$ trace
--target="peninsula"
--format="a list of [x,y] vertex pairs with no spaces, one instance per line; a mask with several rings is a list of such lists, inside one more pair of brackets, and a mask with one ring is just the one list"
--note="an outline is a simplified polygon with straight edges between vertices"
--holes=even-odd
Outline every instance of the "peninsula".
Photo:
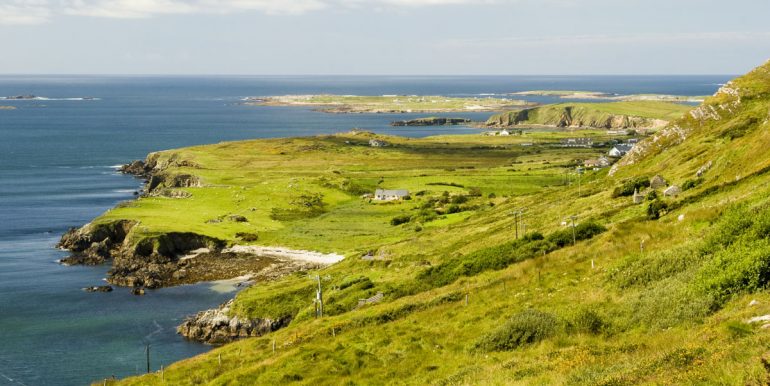
[[537,126],[543,126],[577,128],[632,129],[657,129],[663,127],[670,121],[680,117],[692,108],[685,105],[675,103],[645,101],[641,102],[583,103],[569,103],[549,105],[506,112],[494,115],[485,122],[487,127]]
[[[767,378],[767,345],[770,323],[770,246],[766,237],[770,212],[770,159],[765,151],[770,127],[770,62],[725,85],[713,96],[643,140],[609,169],[584,170],[576,160],[599,156],[606,149],[553,147],[566,131],[528,132],[513,136],[470,135],[409,139],[357,132],[328,136],[228,143],[155,153],[140,165],[150,165],[148,195],[105,214],[91,224],[136,221],[124,244],[170,245],[157,238],[170,232],[192,233],[238,245],[278,245],[344,255],[345,259],[327,267],[255,283],[218,309],[203,312],[185,322],[179,331],[191,338],[220,342],[247,337],[156,372],[118,382],[125,385],[172,384],[387,383],[397,379],[410,384],[506,384],[512,381],[534,384],[632,384],[759,383]],[[597,136],[606,131],[588,130],[584,133]]]
[[486,97],[472,97],[464,98],[440,96],[398,95],[368,96],[345,95],[294,95],[246,98],[243,103],[247,105],[258,106],[308,106],[327,113],[438,113],[461,112],[482,112],[501,111],[514,108],[532,106],[537,104],[521,100]]
[[526,91],[510,93],[509,96],[545,96],[558,97],[562,99],[578,99],[591,100],[616,101],[652,101],[686,103],[699,103],[704,101],[707,96],[691,96],[663,94],[634,94],[626,95],[589,91],[550,90],[533,90],[531,91]]

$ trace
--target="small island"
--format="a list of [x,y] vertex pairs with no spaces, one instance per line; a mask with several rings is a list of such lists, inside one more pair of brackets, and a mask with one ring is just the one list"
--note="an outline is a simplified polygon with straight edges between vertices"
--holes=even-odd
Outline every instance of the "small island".
[[656,101],[686,103],[699,103],[704,101],[707,96],[690,96],[662,94],[636,94],[624,95],[600,92],[590,91],[558,90],[533,90],[529,91],[516,92],[507,94],[513,96],[544,96],[557,97],[563,99],[579,99],[592,100],[615,101]]
[[0,110],[15,110],[16,108],[17,107],[11,106],[0,106]]
[[522,100],[486,97],[472,97],[464,98],[440,96],[398,95],[367,96],[322,94],[324,95],[293,95],[245,98],[242,104],[252,106],[304,106],[313,107],[318,111],[329,113],[439,113],[462,112],[492,112],[508,110],[515,108],[531,107],[538,104]]
[[467,124],[473,122],[469,119],[465,118],[454,118],[432,117],[427,117],[425,118],[420,118],[409,120],[404,120],[391,122],[391,126],[446,126]]

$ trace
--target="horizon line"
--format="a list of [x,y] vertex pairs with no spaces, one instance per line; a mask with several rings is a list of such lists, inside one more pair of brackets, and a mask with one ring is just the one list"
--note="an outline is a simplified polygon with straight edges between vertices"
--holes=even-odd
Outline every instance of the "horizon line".
[[501,77],[505,76],[520,77],[540,77],[553,76],[558,77],[581,76],[605,76],[609,77],[630,76],[729,76],[733,77],[738,76],[741,74],[715,73],[577,73],[573,74],[565,73],[560,74],[554,73],[546,73],[538,74],[534,73],[506,74],[392,74],[347,74],[341,73],[319,74],[288,74],[226,73],[0,73],[0,76],[86,76],[94,77],[103,76],[128,77],[139,77],[143,76],[152,77],[159,77],[163,76],[174,77],[284,77]]

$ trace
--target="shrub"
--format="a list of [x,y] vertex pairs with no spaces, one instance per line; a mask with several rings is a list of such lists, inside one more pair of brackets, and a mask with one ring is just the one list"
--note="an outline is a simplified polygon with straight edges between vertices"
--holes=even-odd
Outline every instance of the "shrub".
[[451,203],[454,204],[462,204],[467,202],[468,201],[468,197],[463,195],[458,195],[453,197],[452,196]]
[[408,214],[404,214],[404,215],[397,216],[393,218],[389,221],[392,226],[397,226],[406,223],[410,222],[412,218],[412,216]]
[[650,186],[649,178],[645,177],[637,177],[626,181],[620,186],[615,188],[612,194],[612,197],[615,198],[623,196],[629,196],[633,195],[634,191],[638,189],[640,190]]
[[701,262],[703,257],[694,243],[689,243],[664,250],[649,252],[643,255],[635,254],[630,256],[616,268],[610,271],[609,278],[618,288],[623,289],[634,287],[648,286],[662,280],[673,276]]
[[234,235],[241,240],[245,242],[253,242],[258,241],[259,237],[257,233],[239,232]]
[[770,281],[770,241],[764,239],[760,240],[741,241],[717,252],[712,260],[707,263],[699,273],[697,280],[701,290],[713,296],[716,302],[715,307],[718,307],[734,295],[746,292],[753,292],[765,288]]
[[469,196],[474,197],[480,197],[482,196],[482,192],[480,188],[476,187],[470,187],[468,188],[469,194]]
[[598,334],[606,330],[607,324],[601,316],[595,311],[588,309],[582,309],[575,315],[572,321],[572,325],[577,331],[592,334]]
[[551,242],[560,248],[573,243],[573,241],[579,241],[591,238],[596,235],[606,231],[605,227],[597,223],[591,222],[587,222],[585,223],[577,224],[574,229],[574,238],[573,235],[573,228],[571,227],[554,232],[548,236],[547,240]]
[[[458,278],[464,276],[473,276],[485,271],[502,269],[512,264],[545,254],[572,243],[573,237],[572,228],[552,233],[546,238],[541,234],[537,232],[528,233],[520,239],[496,246],[481,249],[464,256],[452,258],[439,265],[429,268],[417,275],[417,279],[422,284],[432,287],[438,287],[452,283]],[[575,237],[578,241],[588,239],[606,230],[604,226],[591,222],[586,222],[575,227]]]
[[704,179],[702,178],[697,178],[697,179],[685,181],[682,185],[682,190],[685,191],[693,188],[696,187],[702,183],[703,183]]
[[648,204],[647,211],[647,219],[652,220],[656,220],[658,219],[667,212],[669,207],[667,203],[663,201],[655,199],[657,200],[652,201]]
[[660,281],[654,285],[645,289],[636,295],[629,305],[629,312],[634,322],[653,328],[662,329],[669,328],[684,323],[698,323],[711,312],[714,303],[713,298],[707,294],[691,289],[692,273],[686,272]]
[[476,348],[487,351],[509,351],[525,345],[539,342],[552,336],[556,333],[558,325],[558,320],[554,315],[533,309],[528,309],[515,315],[507,322],[502,326],[494,331],[482,337],[476,344]]

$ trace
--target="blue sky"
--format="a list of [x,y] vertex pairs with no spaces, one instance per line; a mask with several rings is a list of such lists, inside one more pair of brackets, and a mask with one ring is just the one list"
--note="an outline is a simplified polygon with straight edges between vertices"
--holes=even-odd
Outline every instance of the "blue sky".
[[770,58],[770,0],[303,0],[0,0],[0,33],[2,41],[0,73],[111,74],[394,74],[398,75],[505,74],[740,74]]

